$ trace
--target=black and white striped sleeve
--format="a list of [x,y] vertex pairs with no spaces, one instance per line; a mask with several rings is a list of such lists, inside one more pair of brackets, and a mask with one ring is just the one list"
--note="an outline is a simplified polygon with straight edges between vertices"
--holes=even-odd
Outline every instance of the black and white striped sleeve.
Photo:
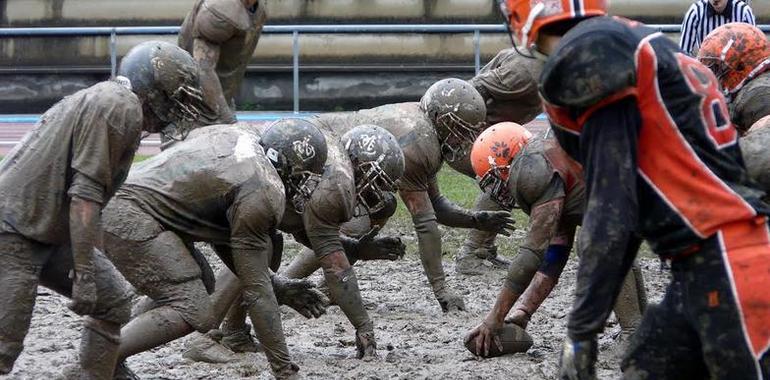
[[741,11],[740,18],[737,19],[741,22],[747,23],[752,25],[756,25],[755,18],[755,17],[751,8],[748,4],[741,2],[740,4],[742,12]]
[[681,28],[680,49],[687,54],[691,54],[694,49],[698,44],[697,38],[700,25],[700,19],[701,15],[699,11],[698,3],[694,3],[690,7],[683,20]]

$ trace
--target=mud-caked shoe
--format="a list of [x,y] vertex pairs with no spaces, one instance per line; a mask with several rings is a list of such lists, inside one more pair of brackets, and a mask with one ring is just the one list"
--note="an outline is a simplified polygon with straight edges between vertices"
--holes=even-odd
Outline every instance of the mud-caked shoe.
[[140,378],[127,366],[125,361],[122,361],[117,364],[113,378],[113,380],[140,380]]
[[250,325],[245,325],[244,328],[236,330],[222,330],[223,335],[220,341],[221,344],[225,347],[236,353],[253,352],[259,352],[261,349],[261,345],[255,341],[251,333],[251,329]]
[[622,329],[612,338],[600,345],[600,350],[606,352],[602,355],[613,359],[615,363],[621,363],[624,358],[632,339],[635,329]]
[[301,380],[303,377],[299,373],[299,366],[294,363],[290,363],[279,370],[273,372],[273,376],[278,380]]
[[356,331],[356,339],[357,357],[360,359],[377,357],[377,346],[374,331]]
[[495,269],[508,270],[511,263],[511,261],[504,258],[496,254],[496,251],[495,254],[486,256],[484,260],[492,264]]
[[480,275],[498,270],[507,270],[510,264],[510,261],[496,255],[480,255],[475,252],[461,252],[456,256],[455,265],[455,271],[460,274],[473,276],[474,275]]
[[187,349],[182,355],[185,359],[197,362],[214,363],[229,363],[237,360],[237,358],[231,350],[221,344],[210,335],[206,334],[195,338],[188,344]]

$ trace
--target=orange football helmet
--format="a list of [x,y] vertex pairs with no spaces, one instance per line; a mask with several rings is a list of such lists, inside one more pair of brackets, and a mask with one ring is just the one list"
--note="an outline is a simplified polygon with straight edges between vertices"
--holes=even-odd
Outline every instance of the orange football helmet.
[[510,164],[515,157],[528,142],[532,134],[520,125],[512,122],[503,122],[491,126],[481,133],[474,143],[471,152],[471,163],[474,171],[479,180],[479,185],[481,189],[491,195],[501,206],[512,207],[513,205],[507,183],[509,175]]
[[606,15],[607,9],[607,0],[507,0],[507,9],[509,13],[509,24],[523,47],[529,48],[537,39],[538,34],[542,27],[557,22],[588,17]]
[[732,95],[741,89],[747,82],[768,69],[768,63],[770,63],[770,45],[764,33],[756,27],[745,23],[731,23],[716,28],[704,39],[697,56],[698,60],[714,72],[725,94]]

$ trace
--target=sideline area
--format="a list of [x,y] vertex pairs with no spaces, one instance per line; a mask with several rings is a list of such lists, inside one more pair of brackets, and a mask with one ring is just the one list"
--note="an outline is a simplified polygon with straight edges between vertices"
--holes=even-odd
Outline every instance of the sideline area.
[[[0,156],[6,155],[15,145],[19,143],[25,134],[34,127],[35,123],[39,121],[41,115],[29,114],[8,114],[4,115],[0,115]],[[236,115],[240,122],[253,123],[264,123],[290,117],[301,118],[311,117],[319,113],[317,112],[303,112],[295,113],[291,111],[261,111],[253,112],[238,112]],[[160,137],[155,133],[142,140],[140,147],[137,153],[139,155],[151,155],[159,153]],[[537,116],[533,123],[547,123],[545,116],[542,114]]]

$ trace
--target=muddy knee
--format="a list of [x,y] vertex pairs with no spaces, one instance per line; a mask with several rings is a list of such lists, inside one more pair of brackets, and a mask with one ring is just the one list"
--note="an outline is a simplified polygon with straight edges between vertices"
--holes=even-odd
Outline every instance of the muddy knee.
[[520,294],[527,288],[533,277],[543,263],[543,259],[529,250],[523,249],[513,258],[507,275],[505,279],[505,285],[514,291],[515,293]]
[[169,291],[172,301],[165,304],[178,312],[183,319],[198,332],[204,333],[218,326],[213,315],[213,309],[207,292],[201,280],[197,279],[169,287]]

